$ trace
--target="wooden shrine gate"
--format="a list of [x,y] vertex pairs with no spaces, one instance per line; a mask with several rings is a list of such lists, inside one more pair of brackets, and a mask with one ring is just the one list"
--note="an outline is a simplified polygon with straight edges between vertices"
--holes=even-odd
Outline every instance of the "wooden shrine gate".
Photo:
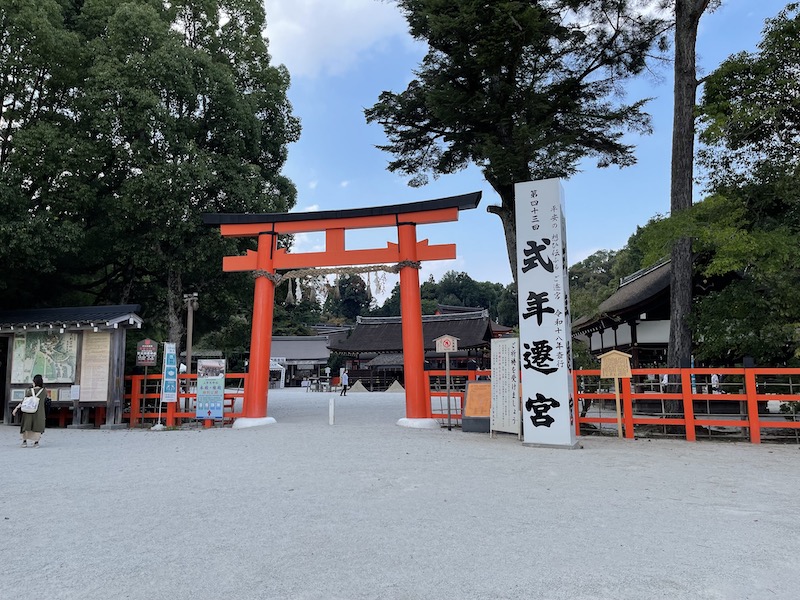
[[[423,260],[456,259],[456,244],[429,245],[427,240],[416,241],[416,225],[457,221],[459,211],[476,208],[481,198],[481,191],[470,194],[414,203],[345,210],[335,210],[310,213],[230,214],[207,214],[203,216],[205,225],[219,226],[223,237],[258,237],[257,251],[248,250],[245,256],[230,256],[223,259],[224,272],[251,271],[255,277],[254,305],[252,322],[249,372],[244,393],[244,417],[254,419],[266,418],[275,287],[280,278],[276,271],[318,267],[329,267],[392,263],[399,269],[407,419],[431,419],[431,410],[424,368],[424,348],[419,280],[419,269]],[[397,226],[397,244],[388,241],[386,248],[350,250],[345,249],[345,230]],[[278,235],[325,231],[325,250],[321,252],[292,253],[277,247]]]

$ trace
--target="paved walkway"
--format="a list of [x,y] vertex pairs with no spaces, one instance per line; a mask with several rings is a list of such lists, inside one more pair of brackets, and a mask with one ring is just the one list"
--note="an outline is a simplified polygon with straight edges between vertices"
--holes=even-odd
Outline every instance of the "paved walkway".
[[47,430],[40,449],[18,449],[16,427],[0,426],[0,566],[0,597],[7,599],[321,599],[744,599],[796,599],[799,591],[798,446],[582,438],[584,449],[575,451],[523,447],[514,436],[397,428],[395,422],[405,414],[403,394],[351,394],[337,398],[336,425],[328,424],[328,394],[275,389],[270,392],[270,413],[278,424],[259,428],[153,432],[148,430]]

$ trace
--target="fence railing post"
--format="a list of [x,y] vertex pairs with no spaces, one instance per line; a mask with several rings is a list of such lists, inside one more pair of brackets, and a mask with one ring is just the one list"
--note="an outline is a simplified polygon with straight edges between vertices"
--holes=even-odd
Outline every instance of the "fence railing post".
[[759,419],[757,396],[756,374],[753,369],[745,369],[745,388],[747,399],[747,406],[750,436],[751,443],[761,443],[761,437]]
[[175,416],[177,400],[174,402],[166,402],[166,426],[170,428],[175,427]]
[[685,427],[685,436],[687,441],[696,441],[695,415],[694,414],[692,385],[690,369],[681,369],[681,387]]
[[573,413],[575,432],[576,436],[580,436],[581,431],[580,422],[580,405],[583,399],[579,398],[578,378],[576,370],[572,370],[571,375],[572,375],[573,391],[574,400],[573,403]]
[[632,396],[631,392],[632,378],[626,378],[619,380],[622,387],[621,393],[622,393],[623,414],[624,426],[624,434],[626,439],[634,439],[634,432],[633,411]]
[[141,384],[143,380],[143,376],[135,375],[131,379],[131,398],[130,421],[130,428],[134,428],[138,420],[138,415],[140,414],[141,398]]

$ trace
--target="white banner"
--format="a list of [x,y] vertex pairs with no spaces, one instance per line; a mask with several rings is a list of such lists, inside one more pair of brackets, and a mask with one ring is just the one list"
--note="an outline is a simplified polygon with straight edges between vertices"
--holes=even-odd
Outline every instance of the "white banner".
[[519,388],[519,341],[515,338],[491,339],[491,400],[490,431],[498,431],[512,433],[519,435],[520,431]]
[[569,287],[563,191],[558,178],[515,184],[517,262],[523,417],[523,442],[527,444],[571,447],[576,445],[573,405],[571,326],[569,311]]

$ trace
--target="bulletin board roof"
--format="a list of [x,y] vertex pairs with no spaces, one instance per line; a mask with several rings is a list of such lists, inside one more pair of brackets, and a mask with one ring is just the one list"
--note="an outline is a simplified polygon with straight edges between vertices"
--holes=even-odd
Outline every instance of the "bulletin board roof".
[[129,305],[118,305],[24,309],[20,310],[0,311],[0,328],[25,327],[35,328],[40,327],[50,328],[66,326],[70,329],[79,328],[88,328],[93,325],[104,328],[116,325],[123,327],[141,327],[142,319],[137,314],[141,309],[140,305],[136,304]]

